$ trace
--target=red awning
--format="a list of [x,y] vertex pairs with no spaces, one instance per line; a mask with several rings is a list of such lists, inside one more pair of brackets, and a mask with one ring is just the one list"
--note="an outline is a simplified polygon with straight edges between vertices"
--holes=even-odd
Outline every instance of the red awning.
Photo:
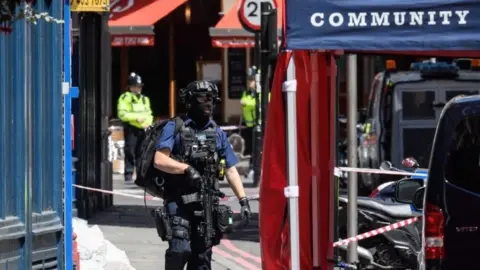
[[186,0],[115,0],[117,1],[112,1],[110,18],[109,19],[109,26],[112,37],[112,46],[154,46],[154,41],[153,37],[154,33],[153,29],[155,23],[163,18],[178,7],[186,2]]
[[[244,29],[239,20],[238,15],[238,10],[241,0],[237,0],[233,6],[223,17],[216,25],[216,26],[209,29],[210,36],[212,37],[212,46],[222,48],[245,48],[254,46],[254,35]],[[277,23],[279,31],[279,36],[281,35],[283,11],[283,1],[277,1]]]

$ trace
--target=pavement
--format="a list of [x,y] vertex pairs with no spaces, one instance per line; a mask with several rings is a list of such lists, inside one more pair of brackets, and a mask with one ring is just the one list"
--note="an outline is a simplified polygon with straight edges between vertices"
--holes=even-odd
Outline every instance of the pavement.
[[[164,269],[164,255],[168,245],[159,238],[156,231],[154,221],[150,216],[149,211],[163,203],[159,201],[147,201],[145,206],[144,200],[114,195],[114,207],[101,212],[88,221],[90,225],[98,225],[104,234],[104,237],[126,253],[133,267],[140,270]],[[251,207],[254,214],[249,226],[238,228],[223,239],[220,245],[214,247],[212,269],[217,270],[236,269],[261,270],[258,219],[258,201],[250,201]],[[122,175],[113,175],[114,191],[138,195],[143,195],[143,191],[132,183],[125,183]],[[258,188],[253,188],[251,180],[245,179],[246,192],[250,196],[258,194]],[[231,206],[234,212],[239,211],[240,207],[237,200],[228,200],[220,202]],[[228,196],[234,196],[227,183],[221,183],[221,189]],[[238,214],[234,220],[239,220]]]

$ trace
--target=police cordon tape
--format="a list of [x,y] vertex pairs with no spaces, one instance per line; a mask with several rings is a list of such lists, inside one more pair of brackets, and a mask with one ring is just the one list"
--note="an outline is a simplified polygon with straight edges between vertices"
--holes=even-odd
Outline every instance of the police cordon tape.
[[333,243],[333,247],[347,245],[351,242],[353,242],[373,237],[380,234],[403,227],[407,226],[421,219],[421,217],[414,217],[408,219],[391,224],[378,229],[373,230],[356,236],[341,240],[338,241]]
[[[139,199],[143,200],[156,201],[164,201],[160,198],[154,197],[155,196],[145,195],[146,196],[130,194],[116,191],[112,191],[94,188],[84,186],[75,184],[72,185],[75,187],[81,189],[87,190],[104,193],[113,195],[117,195],[127,197]],[[220,200],[222,201],[233,201],[237,199],[235,196],[225,196],[225,197]],[[257,200],[259,199],[259,195],[257,194],[253,196],[248,196],[249,201],[250,200]]]
[[[390,171],[378,169],[355,168],[349,167],[334,167],[334,175],[338,177],[341,176],[341,171],[349,172],[366,173],[381,174],[385,174],[405,176],[427,176],[427,174],[423,173],[398,172],[394,171]],[[84,186],[75,184],[72,185],[75,187],[81,189],[104,193],[109,194],[140,199],[144,200],[144,199],[152,201],[161,201],[163,199],[152,196],[146,195],[144,196],[125,193],[94,188]],[[237,198],[234,196],[227,196],[222,199],[222,201],[233,201]],[[259,194],[255,194],[257,195],[247,197],[251,200],[259,200]]]
[[240,130],[245,128],[245,126],[239,126],[231,125],[229,126],[220,126],[220,130],[221,128],[224,132],[225,131]]

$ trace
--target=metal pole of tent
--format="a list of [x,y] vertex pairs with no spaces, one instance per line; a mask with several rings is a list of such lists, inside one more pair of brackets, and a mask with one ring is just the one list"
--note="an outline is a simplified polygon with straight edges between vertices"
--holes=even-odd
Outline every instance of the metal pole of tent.
[[298,201],[299,191],[298,183],[297,150],[297,137],[296,114],[296,87],[294,59],[292,55],[287,70],[286,82],[284,82],[283,89],[286,96],[286,124],[287,146],[287,163],[288,183],[289,185],[284,189],[285,195],[288,199],[289,208],[290,234],[291,266],[291,270],[300,270],[300,265],[299,254],[300,250],[299,243],[299,205]]
[[[348,95],[348,143],[348,165],[351,167],[357,167],[357,131],[356,127],[357,123],[357,55],[351,54],[347,56],[347,73]],[[349,172],[348,177],[348,187],[347,228],[348,237],[352,237],[357,235],[357,188],[357,174],[354,172]],[[349,243],[347,253],[349,263],[354,263],[358,261],[357,246],[357,242],[354,241]]]

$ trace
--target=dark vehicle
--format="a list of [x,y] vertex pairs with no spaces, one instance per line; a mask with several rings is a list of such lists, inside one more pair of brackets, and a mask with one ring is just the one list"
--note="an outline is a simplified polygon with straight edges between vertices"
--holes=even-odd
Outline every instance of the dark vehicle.
[[[434,140],[425,192],[423,240],[424,238],[423,251],[419,259],[423,269],[477,269],[480,251],[480,210],[480,95],[456,97],[447,104],[442,112]],[[418,196],[417,209],[422,208],[422,196]]]
[[[418,255],[421,250],[421,223],[417,222],[373,237],[364,239],[359,242],[359,246],[368,250],[372,253],[376,264],[391,269],[418,269]],[[392,224],[409,218],[421,216],[423,212],[414,210],[411,205],[415,194],[418,189],[423,186],[423,181],[418,181],[418,179],[404,179],[397,182],[395,189],[396,191],[395,198],[398,203],[392,203],[365,197],[359,197],[357,201],[358,207],[358,233],[360,234]],[[347,215],[346,210],[348,202],[348,197],[340,194],[339,199],[340,212],[339,210],[339,220],[340,228],[339,235],[344,240],[347,236]]]
[[[433,61],[427,62],[413,63],[410,71],[399,71],[395,69],[395,62],[387,60],[387,70],[376,75],[370,93],[369,102],[359,141],[358,154],[359,168],[378,168],[383,160],[390,160],[394,166],[401,168],[401,162],[404,157],[413,156],[417,159],[421,168],[427,167],[434,134],[442,109],[447,102],[457,95],[475,95],[480,93],[480,72],[473,70],[464,70],[459,68],[456,63],[462,63],[461,67],[477,69],[478,61],[472,61],[472,65],[465,65],[463,60],[450,63]],[[397,180],[399,177],[383,176],[369,174],[360,174],[359,186],[361,195],[368,195],[374,188],[387,181]]]

